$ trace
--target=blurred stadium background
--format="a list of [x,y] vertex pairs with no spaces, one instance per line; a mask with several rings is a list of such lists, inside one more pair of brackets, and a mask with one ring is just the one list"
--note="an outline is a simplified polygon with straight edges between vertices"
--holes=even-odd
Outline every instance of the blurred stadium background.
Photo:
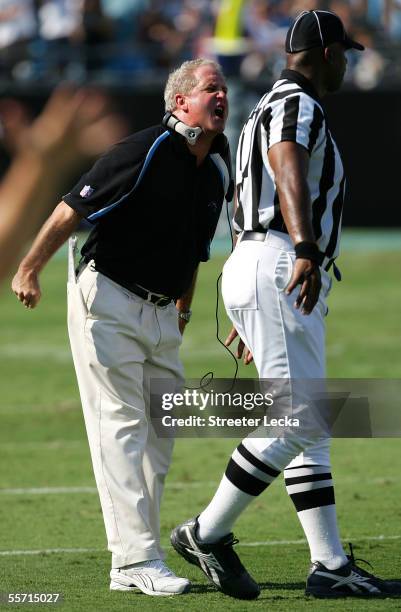
[[17,147],[21,130],[40,109],[52,88],[63,80],[102,87],[125,120],[125,133],[160,122],[163,112],[162,92],[168,72],[184,60],[199,56],[216,57],[223,65],[230,87],[231,112],[227,132],[234,152],[243,121],[259,97],[278,76],[284,65],[283,42],[289,25],[296,14],[306,8],[332,9],[339,14],[351,35],[367,47],[364,53],[350,52],[346,83],[340,94],[328,98],[326,104],[333,131],[342,151],[348,173],[348,201],[353,205],[345,207],[344,225],[361,226],[399,226],[401,222],[400,194],[396,187],[401,136],[401,1],[395,0],[168,0],[0,0],[0,116],[2,139],[0,151],[0,172],[4,171]]
[[[401,378],[401,319],[400,315],[401,223],[399,178],[401,128],[401,0],[334,0],[326,2],[287,0],[0,0],[0,172],[4,173],[20,144],[21,132],[39,112],[52,89],[63,80],[102,88],[121,117],[124,134],[160,121],[163,114],[162,92],[167,73],[183,60],[199,56],[217,57],[224,67],[230,85],[231,110],[228,132],[234,152],[239,130],[252,105],[280,73],[285,61],[282,50],[286,29],[295,15],[305,8],[332,9],[340,15],[352,36],[367,46],[364,54],[351,54],[344,90],[325,101],[334,134],[342,151],[349,179],[344,221],[343,251],[339,263],[344,279],[332,292],[328,322],[328,370],[331,377]],[[169,564],[196,581],[194,593],[181,602],[151,600],[107,593],[108,554],[104,549],[103,526],[93,479],[65,326],[66,253],[63,248],[42,275],[44,298],[38,310],[26,312],[4,286],[0,300],[2,318],[0,342],[0,591],[63,592],[67,610],[125,610],[136,604],[144,609],[245,610],[249,606],[222,598],[207,587],[198,574],[169,552]],[[374,562],[377,573],[400,579],[399,440],[336,440],[333,445],[333,459],[342,536],[353,540],[359,552]],[[307,548],[282,484],[278,484],[243,516],[237,527],[242,541],[241,556],[265,589],[262,599],[252,607],[272,605],[278,610],[323,609],[303,600],[302,586],[308,561]],[[162,518],[163,541],[176,523],[192,515],[209,500],[235,440],[180,440],[167,486]],[[233,361],[215,340],[215,280],[229,251],[227,222],[222,217],[211,262],[202,267],[194,308],[194,317],[185,334],[182,354],[188,378],[200,378],[207,370],[226,378],[233,373]],[[335,602],[323,608],[349,610],[375,607],[373,602]],[[240,366],[240,376],[255,376],[255,369]],[[221,309],[221,337],[230,327]]]

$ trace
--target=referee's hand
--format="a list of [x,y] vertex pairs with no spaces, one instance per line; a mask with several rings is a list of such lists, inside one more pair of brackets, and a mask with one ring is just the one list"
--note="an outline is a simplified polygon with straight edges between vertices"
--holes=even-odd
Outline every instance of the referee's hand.
[[236,355],[237,358],[240,359],[243,357],[243,361],[245,365],[249,365],[253,360],[253,356],[251,352],[245,345],[243,341],[239,336],[237,330],[233,326],[227,338],[224,343],[227,348],[238,335],[239,339]]
[[312,311],[318,301],[321,287],[321,276],[319,266],[314,262],[308,259],[297,258],[295,261],[292,276],[286,290],[286,294],[289,296],[297,285],[301,285],[300,291],[293,306],[297,309],[301,309],[302,314],[309,315]]

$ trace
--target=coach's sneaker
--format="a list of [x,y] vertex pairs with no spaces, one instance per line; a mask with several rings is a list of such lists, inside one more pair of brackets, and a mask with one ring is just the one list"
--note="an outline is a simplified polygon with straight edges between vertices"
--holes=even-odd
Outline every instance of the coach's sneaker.
[[260,588],[243,566],[233,549],[233,545],[237,543],[232,534],[227,535],[215,543],[202,543],[197,538],[198,518],[193,518],[174,529],[171,535],[171,543],[175,550],[190,563],[197,565],[217,588],[227,595],[240,599],[256,599],[260,593]]
[[336,570],[329,570],[322,564],[318,562],[313,563],[307,580],[305,594],[323,598],[348,597],[382,597],[401,596],[401,583],[383,580],[372,575],[356,565],[351,547],[351,554],[348,563]]
[[168,596],[186,593],[190,590],[190,583],[188,579],[177,577],[160,559],[142,562],[131,567],[112,569],[110,575],[111,581],[110,586],[110,590],[123,591],[130,591],[139,590],[148,595],[157,596]]

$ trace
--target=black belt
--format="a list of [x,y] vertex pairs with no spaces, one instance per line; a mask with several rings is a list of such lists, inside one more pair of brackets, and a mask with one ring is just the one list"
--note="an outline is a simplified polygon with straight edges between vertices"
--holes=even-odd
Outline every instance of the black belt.
[[[135,283],[131,283],[111,277],[109,273],[100,268],[95,264],[94,269],[102,274],[114,282],[118,284],[144,300],[160,307],[164,307],[170,304],[173,300],[173,298],[155,293],[148,290]],[[76,275],[89,263],[85,259],[81,259],[76,270]]]
[[152,292],[134,283],[126,283],[122,285],[131,292],[140,297],[146,301],[151,303],[157,306],[162,307],[166,306],[174,300],[171,297],[160,295]]
[[[244,231],[241,238],[241,241],[247,240],[264,242],[266,238],[267,230],[265,231]],[[337,280],[341,280],[341,273],[337,267],[334,263],[334,259],[331,259],[327,264],[324,271],[328,271],[333,264],[334,273]],[[325,254],[319,251],[319,265],[321,266],[325,258]]]

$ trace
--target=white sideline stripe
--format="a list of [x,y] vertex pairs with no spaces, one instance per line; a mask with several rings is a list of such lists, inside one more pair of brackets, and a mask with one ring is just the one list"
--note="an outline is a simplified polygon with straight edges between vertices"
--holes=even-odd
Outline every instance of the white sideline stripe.
[[[10,488],[0,489],[0,495],[37,495],[66,494],[75,494],[84,493],[93,494],[97,493],[96,487],[90,486],[78,486],[74,487],[41,487],[19,488]],[[217,481],[211,481],[207,482],[177,482],[166,485],[166,489],[201,488],[207,486],[217,486]]]
[[[102,553],[108,550],[104,548],[54,548],[52,549],[24,550],[8,550],[0,551],[0,556],[25,556],[57,553],[70,554],[80,554],[98,552]],[[307,543],[305,539],[299,539],[297,540],[274,540],[255,542],[251,542],[239,543],[238,546],[243,547],[257,547],[280,546],[287,546],[305,544]],[[401,535],[391,535],[387,536],[383,535],[377,536],[364,536],[356,537],[350,536],[347,539],[357,542],[364,541],[378,541],[399,540],[401,539]]]
[[[32,345],[17,346],[13,344],[4,344],[0,346],[0,357],[10,359],[23,359],[28,360],[47,359],[51,359],[57,362],[64,363],[72,363],[71,351],[67,345],[51,345],[41,344],[40,346]],[[206,348],[198,348],[193,341],[185,340],[182,350],[187,353],[198,357],[198,361],[206,356],[221,354],[223,349],[219,345]]]
[[20,346],[13,344],[4,344],[0,346],[0,357],[11,359],[28,359],[49,358],[64,363],[72,361],[71,353],[69,349],[66,345],[51,345],[41,344],[40,346],[34,345],[28,345]]
[[[307,540],[303,538],[295,540],[275,540],[243,543],[239,542],[238,546],[246,547],[269,546],[294,545],[307,544]],[[360,537],[349,536],[346,538],[340,538],[344,541],[352,540],[353,542],[366,541],[376,541],[397,540],[401,539],[401,535],[391,535],[387,536],[383,535],[377,536],[358,536]]]
[[60,494],[93,493],[97,493],[96,487],[86,486],[81,487],[53,487],[31,488],[16,488],[0,489],[0,495],[32,495],[39,494],[37,495]]
[[[0,489],[0,495],[31,495],[74,494],[84,493],[93,494],[97,493],[96,487],[92,486],[72,486],[70,487],[39,487],[17,488],[8,488]],[[178,481],[165,484],[166,491],[174,489],[198,488],[209,487],[216,487],[219,481],[205,481],[183,482]],[[381,484],[388,484],[400,482],[401,478],[389,477],[379,477],[368,480],[370,483]],[[342,479],[345,483],[357,481],[361,483],[361,480],[354,477],[346,477]]]
[[84,446],[87,448],[87,440],[83,439],[81,440],[54,440],[46,442],[10,442],[0,443],[0,450],[5,451],[10,451],[14,452],[19,451],[25,452],[30,451],[53,450],[57,451],[61,449],[78,448]]
[[105,552],[107,549],[83,548],[56,548],[52,549],[30,550],[16,550],[0,551],[0,556],[15,556],[36,555],[57,553],[74,554],[84,553],[101,552]]

